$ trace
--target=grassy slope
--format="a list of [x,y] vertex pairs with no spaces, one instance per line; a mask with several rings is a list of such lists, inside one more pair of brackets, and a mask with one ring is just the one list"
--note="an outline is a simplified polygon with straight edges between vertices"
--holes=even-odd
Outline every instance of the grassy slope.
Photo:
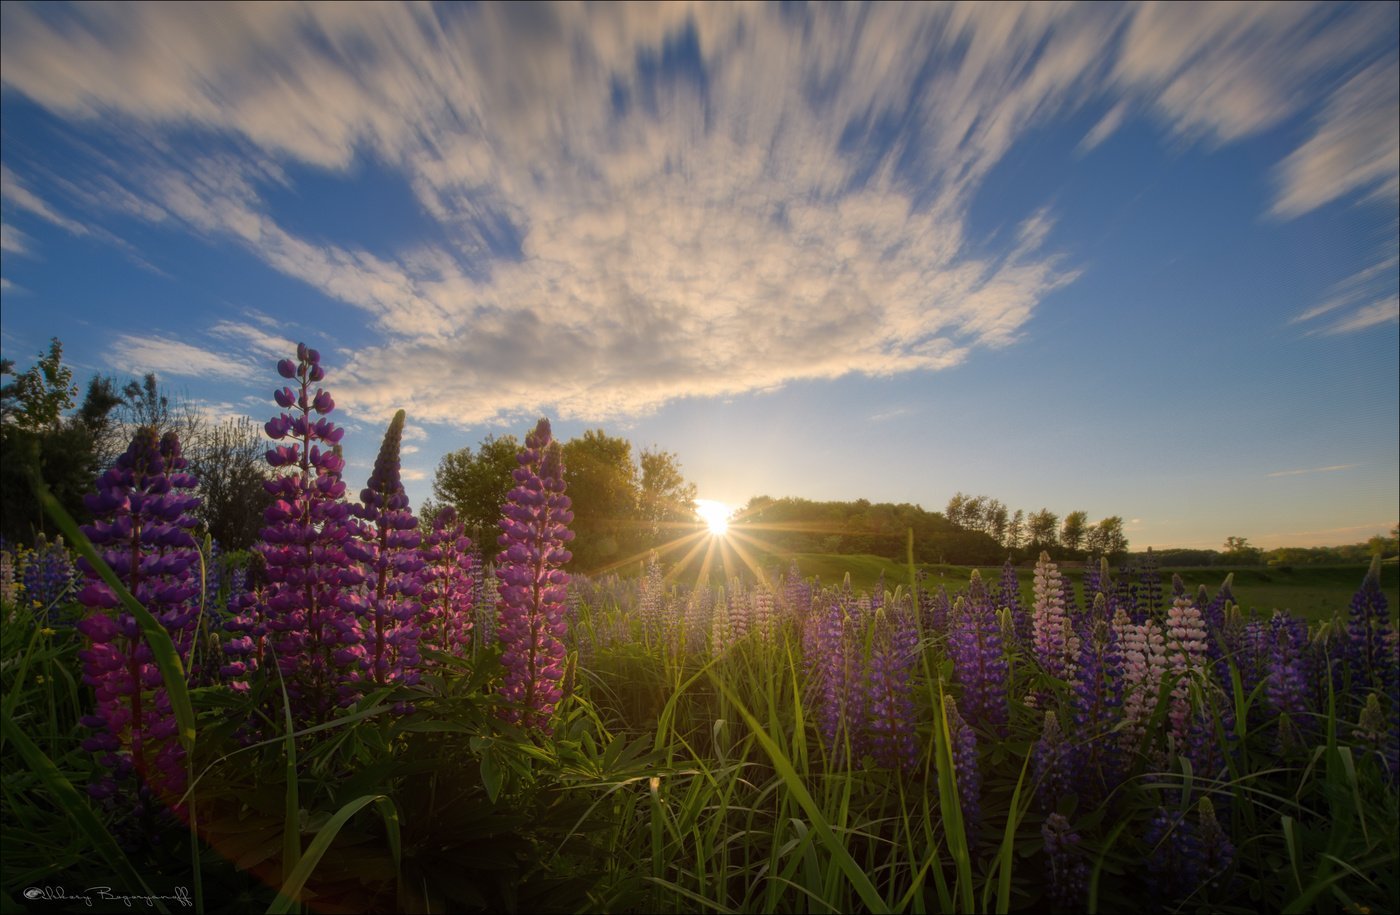
[[[1172,571],[1181,575],[1191,594],[1202,584],[1212,596],[1229,573],[1234,572],[1232,590],[1238,603],[1246,610],[1266,615],[1274,609],[1286,609],[1313,621],[1329,618],[1335,612],[1345,613],[1368,568],[1364,565],[1348,566],[1300,566],[1289,569],[1257,568],[1193,568],[1160,570],[1164,590],[1169,590]],[[870,590],[883,570],[887,589],[908,581],[907,566],[871,555],[796,554],[795,558],[804,576],[819,575],[823,583],[836,584],[849,571],[854,588]],[[945,585],[951,592],[965,588],[971,569],[962,566],[924,565],[929,586]],[[1393,563],[1382,566],[1382,584],[1393,619],[1400,610],[1400,567]],[[1031,597],[1031,569],[1017,569],[1024,601],[1029,604]],[[993,586],[1000,578],[1000,568],[984,567],[980,569],[983,579]],[[1065,573],[1078,586],[1083,572],[1072,569]]]

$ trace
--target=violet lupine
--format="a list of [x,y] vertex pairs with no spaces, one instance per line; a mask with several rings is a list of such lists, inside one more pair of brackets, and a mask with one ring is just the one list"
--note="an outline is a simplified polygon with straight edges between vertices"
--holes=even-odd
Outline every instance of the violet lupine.
[[960,715],[954,696],[944,696],[944,708],[948,730],[949,748],[954,770],[965,834],[970,836],[975,832],[981,817],[980,801],[982,780],[979,766],[976,733]]
[[223,640],[225,661],[219,673],[234,692],[247,693],[250,689],[250,678],[254,672],[264,668],[270,645],[270,631],[267,625],[266,563],[262,553],[255,551],[250,556],[246,568],[234,571],[241,579],[236,586],[231,585],[227,608],[229,616],[223,627],[231,635]]
[[1067,740],[1061,729],[1055,711],[1046,710],[1041,735],[1032,750],[1031,764],[1035,798],[1040,809],[1046,812],[1055,810],[1061,797],[1070,792],[1077,762],[1075,749]]
[[1043,846],[1046,857],[1046,869],[1049,886],[1049,900],[1052,911],[1079,912],[1086,910],[1089,869],[1079,849],[1081,838],[1064,816],[1056,812],[1048,815],[1042,829]]
[[1080,796],[1088,803],[1095,803],[1118,785],[1124,773],[1121,745],[1108,737],[1109,733],[1122,719],[1124,661],[1117,631],[1100,620],[1085,639],[1073,682],[1071,706],[1076,732],[1084,737],[1085,744],[1077,776]]
[[1174,602],[1168,611],[1165,632],[1167,664],[1172,679],[1171,704],[1169,714],[1173,732],[1181,746],[1186,740],[1191,710],[1190,685],[1192,676],[1204,666],[1206,658],[1206,631],[1199,606],[1185,599]]
[[549,732],[552,714],[563,693],[560,681],[564,673],[566,621],[564,617],[569,577],[562,567],[572,557],[565,545],[575,537],[567,525],[574,519],[565,487],[561,448],[552,438],[549,421],[541,418],[518,455],[519,467],[512,473],[516,484],[503,507],[497,574],[499,582],[499,638],[505,675],[499,693],[512,704],[504,713],[508,721]]
[[733,644],[736,639],[730,612],[730,603],[726,598],[726,591],[724,587],[720,587],[717,591],[711,614],[710,625],[710,650],[713,655],[720,655]]
[[[85,497],[85,503],[96,519],[82,530],[129,591],[163,626],[187,664],[199,609],[198,552],[191,531],[196,523],[190,513],[198,504],[195,478],[185,472],[177,436],[170,432],[158,441],[153,427],[139,428],[125,453],[97,479],[96,492]],[[123,609],[116,595],[85,559],[78,564],[89,580],[77,597],[92,612],[76,626],[91,642],[79,655],[84,664],[84,683],[95,688],[96,714],[82,718],[83,724],[100,732],[82,743],[85,750],[103,753],[102,761],[115,777],[92,784],[88,789],[96,798],[111,797],[116,780],[133,771],[140,781],[169,804],[183,792],[185,783],[184,756],[168,694],[150,648],[133,615]]]
[[1078,655],[1078,646],[1070,628],[1070,621],[1065,607],[1061,574],[1046,552],[1042,552],[1034,572],[1034,609],[1032,619],[1032,636],[1035,655],[1044,670],[1053,677],[1066,679],[1072,675],[1074,666],[1073,658]]
[[1032,643],[1032,625],[1030,616],[1026,611],[1021,600],[1019,579],[1009,556],[1002,568],[996,603],[997,607],[1007,609],[1010,614],[1016,643],[1028,649]]
[[753,591],[753,622],[762,640],[766,642],[771,641],[777,624],[776,607],[776,600],[774,594],[766,585],[761,584]]
[[352,526],[355,536],[344,541],[345,555],[360,564],[367,584],[364,592],[350,591],[342,599],[342,608],[360,616],[368,678],[376,685],[398,684],[411,685],[419,681],[421,661],[418,644],[421,636],[420,574],[424,564],[417,550],[422,538],[401,481],[400,452],[405,412],[399,409],[390,422],[366,488],[361,491],[361,505],[351,511],[361,522]]
[[420,576],[423,586],[420,598],[423,609],[423,631],[419,642],[424,646],[455,658],[466,658],[471,648],[475,603],[474,557],[471,552],[472,544],[453,507],[445,505],[433,517],[433,527],[420,544],[419,555],[424,565]]
[[285,386],[274,393],[274,400],[285,411],[264,425],[269,438],[281,443],[267,451],[268,464],[282,473],[264,484],[275,502],[265,510],[260,551],[265,559],[268,577],[265,616],[271,644],[295,714],[300,723],[327,721],[335,709],[356,702],[366,660],[358,618],[342,606],[346,592],[363,584],[364,577],[347,558],[343,547],[352,534],[350,507],[344,499],[346,487],[340,476],[345,463],[336,450],[344,431],[326,418],[335,408],[331,395],[317,385],[326,376],[318,352],[299,342],[296,361],[285,359],[278,362],[279,375],[296,383],[296,390]]
[[799,621],[805,620],[811,610],[812,598],[812,586],[802,578],[800,570],[794,558],[785,579],[783,593],[788,612]]
[[1201,843],[1194,824],[1182,814],[1159,807],[1148,825],[1144,839],[1148,851],[1145,859],[1147,874],[1146,884],[1151,894],[1163,907],[1182,898],[1199,887],[1202,861]]
[[917,627],[908,614],[897,611],[877,613],[868,673],[866,702],[870,752],[877,764],[888,768],[912,771],[917,765],[918,749],[915,737],[916,716],[912,678],[919,661]]
[[813,612],[808,665],[815,675],[818,730],[835,766],[846,760],[845,747],[849,743],[852,759],[859,759],[863,748],[860,724],[864,721],[864,693],[858,682],[863,665],[861,638],[852,614],[848,593],[835,596],[825,596],[825,606]]
[[1345,631],[1345,639],[1342,654],[1351,677],[1351,688],[1359,694],[1359,689],[1374,688],[1389,691],[1400,674],[1394,644],[1391,640],[1391,628],[1386,597],[1380,587],[1380,558],[1374,556],[1361,586],[1351,600]]
[[33,550],[24,564],[21,578],[24,591],[36,613],[51,621],[55,619],[55,612],[64,601],[70,600],[81,577],[61,536],[50,543],[41,531]]
[[665,587],[664,576],[658,554],[653,550],[648,557],[645,573],[641,581],[638,600],[638,606],[643,632],[648,642],[656,642],[662,638],[664,625],[663,608]]
[[1203,797],[1199,803],[1199,835],[1201,861],[1200,871],[1209,888],[1218,888],[1223,880],[1224,876],[1234,862],[1235,850],[1226,833],[1216,816],[1214,805],[1209,797]]
[[1306,623],[1282,611],[1276,611],[1269,623],[1269,647],[1265,693],[1269,705],[1279,716],[1279,746],[1282,751],[1294,746],[1302,731],[1309,730],[1306,718],[1310,710],[1308,695],[1311,678],[1306,655],[1308,644]]
[[954,678],[961,686],[962,705],[970,720],[980,725],[1000,730],[1008,721],[1008,666],[1004,656],[1001,629],[989,597],[981,582],[979,573],[974,569],[967,598],[959,602],[960,611],[954,614],[948,637],[947,652],[954,665]]

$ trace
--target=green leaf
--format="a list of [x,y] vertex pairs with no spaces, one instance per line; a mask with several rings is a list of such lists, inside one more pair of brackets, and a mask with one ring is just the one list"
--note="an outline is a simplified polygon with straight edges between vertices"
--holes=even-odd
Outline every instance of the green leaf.
[[292,910],[303,887],[346,822],[363,808],[382,799],[389,800],[383,795],[366,795],[348,802],[319,830],[302,857],[279,891],[278,896],[268,908],[267,915],[284,915]]
[[491,802],[495,803],[500,793],[503,780],[503,773],[494,752],[488,752],[481,757],[480,768],[483,785]]

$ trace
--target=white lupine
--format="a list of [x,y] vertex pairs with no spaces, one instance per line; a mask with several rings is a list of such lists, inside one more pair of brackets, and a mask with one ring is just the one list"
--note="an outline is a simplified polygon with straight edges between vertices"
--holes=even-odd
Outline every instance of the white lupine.
[[1192,672],[1201,668],[1206,660],[1206,630],[1199,607],[1192,601],[1183,596],[1176,599],[1168,612],[1166,626],[1167,663],[1173,682],[1171,697],[1170,720],[1179,744],[1186,739],[1190,715],[1190,684]]
[[1064,600],[1061,574],[1046,552],[1042,552],[1035,567],[1033,583],[1034,605],[1032,615],[1032,639],[1036,656],[1047,672],[1056,677],[1067,678],[1073,674],[1075,654],[1070,651],[1071,645],[1065,634],[1071,632]]
[[1153,712],[1162,681],[1167,671],[1166,643],[1162,631],[1155,621],[1150,620],[1142,624],[1133,623],[1124,609],[1118,608],[1113,623],[1124,655],[1123,710],[1124,724],[1122,735],[1123,747],[1130,752],[1136,750],[1145,734],[1147,721]]

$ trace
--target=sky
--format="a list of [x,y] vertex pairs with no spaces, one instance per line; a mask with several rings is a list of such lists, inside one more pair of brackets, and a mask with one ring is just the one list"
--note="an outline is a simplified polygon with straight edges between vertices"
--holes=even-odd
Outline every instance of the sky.
[[276,362],[302,341],[320,350],[345,436],[348,484],[363,487],[389,418],[406,409],[404,483],[418,506],[443,453],[508,433],[521,437],[543,415],[565,441],[593,427],[675,455],[701,497],[741,505],[754,495],[912,503],[940,511],[955,491],[989,495],[1016,509],[1122,516],[1131,547],[1218,547],[1231,535],[1264,547],[1352,543],[1389,530],[1400,515],[1400,125],[1399,5],[1377,4],[510,4],[27,4],[0,3],[1,349],[24,369],[58,336],[77,378],[150,372],[211,417],[275,415]]

